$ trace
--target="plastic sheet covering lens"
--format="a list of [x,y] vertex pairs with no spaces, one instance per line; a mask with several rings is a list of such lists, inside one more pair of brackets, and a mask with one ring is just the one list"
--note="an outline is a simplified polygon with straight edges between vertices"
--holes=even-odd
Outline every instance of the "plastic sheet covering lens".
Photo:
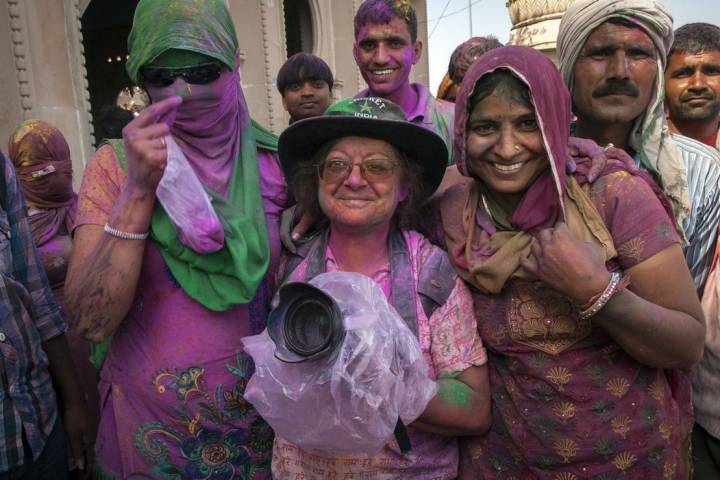
[[[368,277],[358,273],[335,272],[318,275],[307,284],[286,284],[280,292],[280,303],[271,314],[267,329],[262,334],[242,339],[246,352],[252,356],[256,369],[246,388],[245,397],[281,437],[305,449],[316,449],[333,452],[377,454],[392,437],[399,417],[406,426],[418,418],[436,392],[436,383],[428,377],[428,369],[417,339],[385,297],[379,286]],[[283,320],[290,317],[295,319],[284,326]],[[338,312],[339,324],[334,323]]]

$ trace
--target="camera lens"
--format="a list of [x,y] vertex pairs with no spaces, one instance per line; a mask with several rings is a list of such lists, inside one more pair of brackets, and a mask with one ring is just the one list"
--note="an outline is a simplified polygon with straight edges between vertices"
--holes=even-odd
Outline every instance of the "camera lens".
[[333,336],[333,312],[326,304],[311,298],[297,300],[289,307],[286,314],[284,325],[284,335],[288,349],[298,355],[305,356],[310,356],[320,352],[328,346]]

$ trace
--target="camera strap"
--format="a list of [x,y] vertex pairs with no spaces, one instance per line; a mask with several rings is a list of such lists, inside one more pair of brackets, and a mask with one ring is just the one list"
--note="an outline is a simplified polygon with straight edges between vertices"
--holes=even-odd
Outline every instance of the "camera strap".
[[[388,248],[389,252],[392,288],[392,304],[413,334],[417,337],[418,333],[418,323],[415,299],[416,295],[412,269],[411,260],[404,237],[399,229],[395,229],[390,233]],[[304,281],[308,281],[326,271],[326,260],[327,240],[329,231],[325,230],[313,241],[306,256],[307,264]],[[286,282],[292,272],[288,267],[289,275],[285,278]]]
[[400,451],[404,454],[410,451],[412,448],[411,442],[406,428],[400,417],[398,419],[394,431],[394,435]]

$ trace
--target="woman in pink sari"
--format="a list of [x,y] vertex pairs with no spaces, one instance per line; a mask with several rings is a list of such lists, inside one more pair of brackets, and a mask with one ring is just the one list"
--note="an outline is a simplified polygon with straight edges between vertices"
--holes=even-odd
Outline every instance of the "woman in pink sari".
[[[594,184],[581,186],[576,176],[564,174],[570,119],[570,97],[555,66],[540,53],[525,47],[503,47],[487,53],[475,62],[465,77],[456,103],[455,154],[459,171],[470,179],[447,190],[440,202],[448,250],[458,273],[471,285],[480,334],[488,351],[494,425],[486,436],[462,440],[460,478],[571,480],[585,478],[686,479],[689,435],[692,425],[690,386],[684,373],[698,361],[702,352],[704,328],[702,314],[671,218],[646,178],[623,170],[621,162],[611,162]],[[609,146],[609,157],[622,155]]]
[[[279,254],[278,219],[287,199],[283,177],[273,151],[273,137],[251,121],[240,84],[237,36],[225,1],[219,0],[143,0],[138,3],[128,44],[130,57],[127,66],[129,77],[147,89],[153,103],[123,130],[124,141],[114,141],[100,147],[87,166],[79,196],[79,213],[75,233],[76,245],[70,264],[65,295],[77,329],[96,342],[113,336],[100,378],[101,418],[96,446],[99,478],[269,479],[273,433],[242,395],[254,368],[239,339],[264,329],[268,283],[263,280]],[[181,232],[171,218],[157,192],[161,179],[169,167],[168,151],[176,144],[188,162],[181,178],[196,177],[202,189],[192,199],[212,198],[212,210],[222,223],[214,248],[202,248],[207,217],[187,216],[181,219],[198,221]]]

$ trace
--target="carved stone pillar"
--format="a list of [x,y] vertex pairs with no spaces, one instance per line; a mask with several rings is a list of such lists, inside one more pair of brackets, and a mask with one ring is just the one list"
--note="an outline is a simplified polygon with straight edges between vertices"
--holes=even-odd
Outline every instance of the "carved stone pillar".
[[90,117],[80,28],[81,0],[6,0],[0,11],[0,33],[7,41],[0,43],[0,58],[6,67],[0,74],[0,100],[4,106],[4,114],[0,120],[0,140],[4,146],[10,134],[23,120],[34,118],[42,119],[58,127],[66,138],[70,148],[74,170],[75,187],[78,187],[83,168],[92,151]]
[[547,53],[553,60],[557,60],[555,52],[557,35],[561,19],[566,9],[575,0],[508,0],[507,5],[513,26],[510,35],[509,44],[530,46]]

